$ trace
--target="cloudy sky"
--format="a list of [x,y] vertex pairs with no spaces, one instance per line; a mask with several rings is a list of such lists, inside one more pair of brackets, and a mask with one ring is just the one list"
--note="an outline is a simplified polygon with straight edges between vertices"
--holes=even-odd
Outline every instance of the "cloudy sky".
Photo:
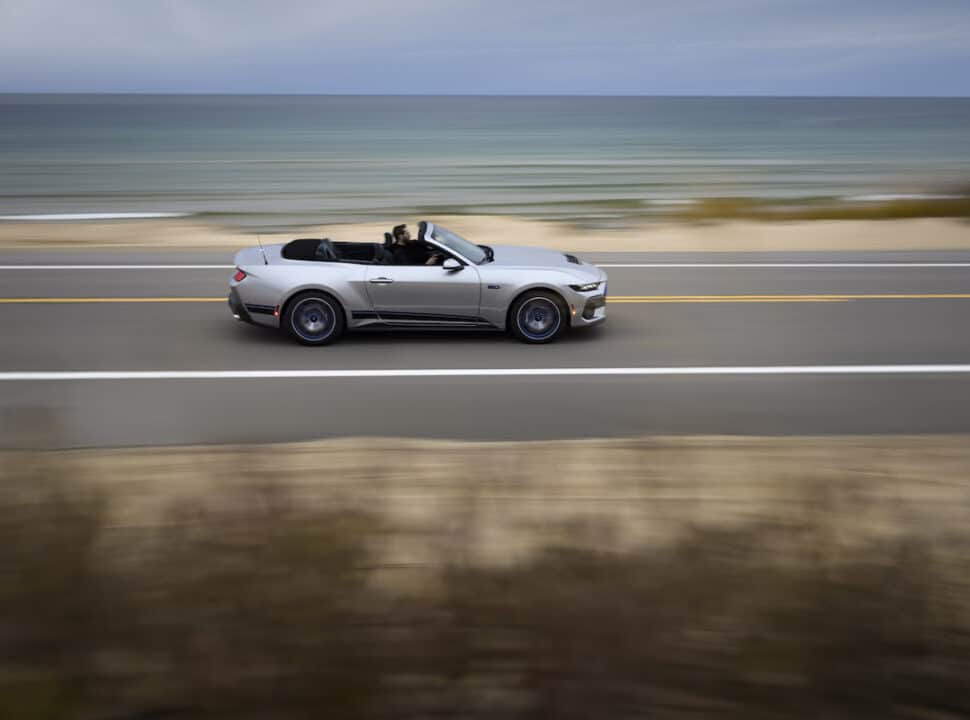
[[970,95],[970,0],[272,0],[0,0],[0,92],[410,93],[561,94]]

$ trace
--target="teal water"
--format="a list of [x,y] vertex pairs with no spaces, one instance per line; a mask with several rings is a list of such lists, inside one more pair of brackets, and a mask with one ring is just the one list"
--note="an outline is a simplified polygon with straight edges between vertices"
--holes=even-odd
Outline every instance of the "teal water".
[[0,95],[0,216],[88,213],[201,213],[227,224],[274,227],[454,212],[514,214],[607,223],[654,216],[700,197],[737,196],[797,199],[835,197],[865,202],[888,196],[963,194],[970,188],[970,99],[835,98],[511,97]]

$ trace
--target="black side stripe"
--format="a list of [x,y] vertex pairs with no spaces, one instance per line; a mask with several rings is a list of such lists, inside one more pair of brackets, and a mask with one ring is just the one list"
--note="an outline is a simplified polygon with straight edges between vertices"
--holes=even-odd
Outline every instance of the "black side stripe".
[[274,314],[275,308],[274,306],[261,305],[253,304],[246,304],[245,306],[248,311],[253,314],[267,314],[271,315]]
[[383,311],[379,313],[374,311],[354,311],[351,316],[355,319],[376,319],[410,321],[453,322],[470,323],[482,323],[487,322],[484,318],[476,316],[455,315],[447,314],[402,312],[394,311]]

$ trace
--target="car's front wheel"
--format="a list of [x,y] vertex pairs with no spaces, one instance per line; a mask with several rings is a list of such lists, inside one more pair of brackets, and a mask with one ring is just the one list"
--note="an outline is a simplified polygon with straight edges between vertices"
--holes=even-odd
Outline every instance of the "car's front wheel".
[[282,327],[300,343],[313,346],[330,344],[339,338],[346,326],[343,311],[338,301],[328,294],[320,291],[308,291],[295,296],[287,305],[282,318]]
[[514,302],[509,315],[511,333],[522,342],[537,344],[551,342],[567,327],[567,313],[565,304],[559,296],[549,291],[538,290],[524,293]]

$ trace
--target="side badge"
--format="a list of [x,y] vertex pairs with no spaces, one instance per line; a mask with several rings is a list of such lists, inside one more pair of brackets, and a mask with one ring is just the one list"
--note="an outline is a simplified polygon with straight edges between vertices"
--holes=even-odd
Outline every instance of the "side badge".
[[490,284],[487,286],[489,290],[490,289],[495,290],[500,289],[500,285],[496,284]]

